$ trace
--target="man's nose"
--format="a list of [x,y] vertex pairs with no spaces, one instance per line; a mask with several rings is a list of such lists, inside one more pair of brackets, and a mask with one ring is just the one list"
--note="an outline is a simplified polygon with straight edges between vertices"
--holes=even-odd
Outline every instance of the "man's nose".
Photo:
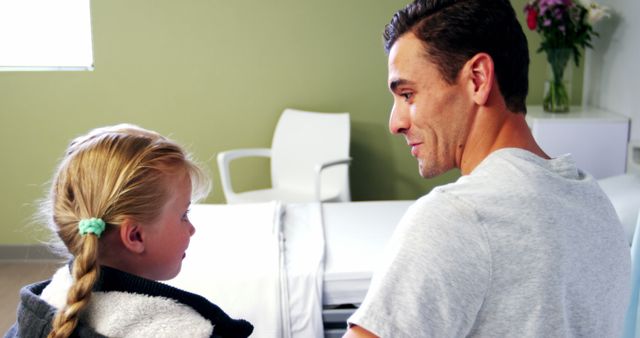
[[405,134],[409,127],[408,115],[405,109],[394,103],[390,113],[389,124],[389,131],[393,134]]

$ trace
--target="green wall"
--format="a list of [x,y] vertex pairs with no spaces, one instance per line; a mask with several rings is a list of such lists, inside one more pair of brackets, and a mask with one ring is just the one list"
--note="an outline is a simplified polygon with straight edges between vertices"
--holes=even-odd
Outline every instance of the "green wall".
[[[381,46],[381,31],[395,10],[403,6],[406,1],[328,0],[319,2],[290,0],[258,1],[188,0],[93,0],[92,4],[95,68],[93,72],[0,72],[0,151],[3,155],[0,183],[0,245],[33,243],[43,235],[31,221],[37,199],[45,195],[48,181],[69,140],[97,126],[125,122],[134,123],[170,136],[186,146],[210,171],[216,185],[206,202],[223,203],[215,159],[217,152],[242,147],[268,147],[277,118],[285,107],[319,111],[351,112],[352,142],[351,190],[354,200],[413,199],[429,191],[433,186],[453,180],[458,175],[455,171],[433,181],[419,178],[416,164],[402,138],[388,135],[387,122],[391,99],[386,88],[386,57]],[[237,184],[241,189],[269,186],[268,162],[264,160],[245,160],[233,166]],[[545,69],[542,55],[533,55],[530,103],[540,103]],[[533,51],[538,46],[537,36],[528,33]],[[513,3],[521,17],[524,1],[518,0]]]

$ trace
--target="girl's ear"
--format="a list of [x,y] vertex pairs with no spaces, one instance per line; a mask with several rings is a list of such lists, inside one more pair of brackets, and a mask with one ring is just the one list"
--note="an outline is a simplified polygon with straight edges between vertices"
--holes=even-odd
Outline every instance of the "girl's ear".
[[143,253],[145,249],[143,232],[143,229],[140,225],[140,223],[131,218],[127,217],[124,222],[122,222],[119,228],[120,234],[120,238],[125,248],[130,251],[134,253]]

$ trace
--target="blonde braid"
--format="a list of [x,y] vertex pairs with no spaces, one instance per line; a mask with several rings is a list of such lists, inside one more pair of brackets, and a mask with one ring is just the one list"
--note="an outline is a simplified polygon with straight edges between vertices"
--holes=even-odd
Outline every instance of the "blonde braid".
[[58,311],[52,323],[52,330],[47,338],[66,338],[70,336],[76,327],[78,322],[80,312],[88,303],[90,299],[92,289],[98,278],[99,272],[99,265],[97,264],[98,238],[95,234],[88,234],[84,236],[81,254],[76,256],[73,265],[72,273],[74,282],[68,292],[67,299],[67,303],[64,308]]

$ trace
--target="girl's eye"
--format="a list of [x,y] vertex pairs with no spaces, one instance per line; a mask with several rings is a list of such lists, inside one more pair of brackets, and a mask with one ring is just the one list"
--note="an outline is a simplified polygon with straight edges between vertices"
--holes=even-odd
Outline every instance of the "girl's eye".
[[189,220],[188,215],[190,211],[191,210],[187,210],[182,216],[182,220],[184,221],[188,221]]

